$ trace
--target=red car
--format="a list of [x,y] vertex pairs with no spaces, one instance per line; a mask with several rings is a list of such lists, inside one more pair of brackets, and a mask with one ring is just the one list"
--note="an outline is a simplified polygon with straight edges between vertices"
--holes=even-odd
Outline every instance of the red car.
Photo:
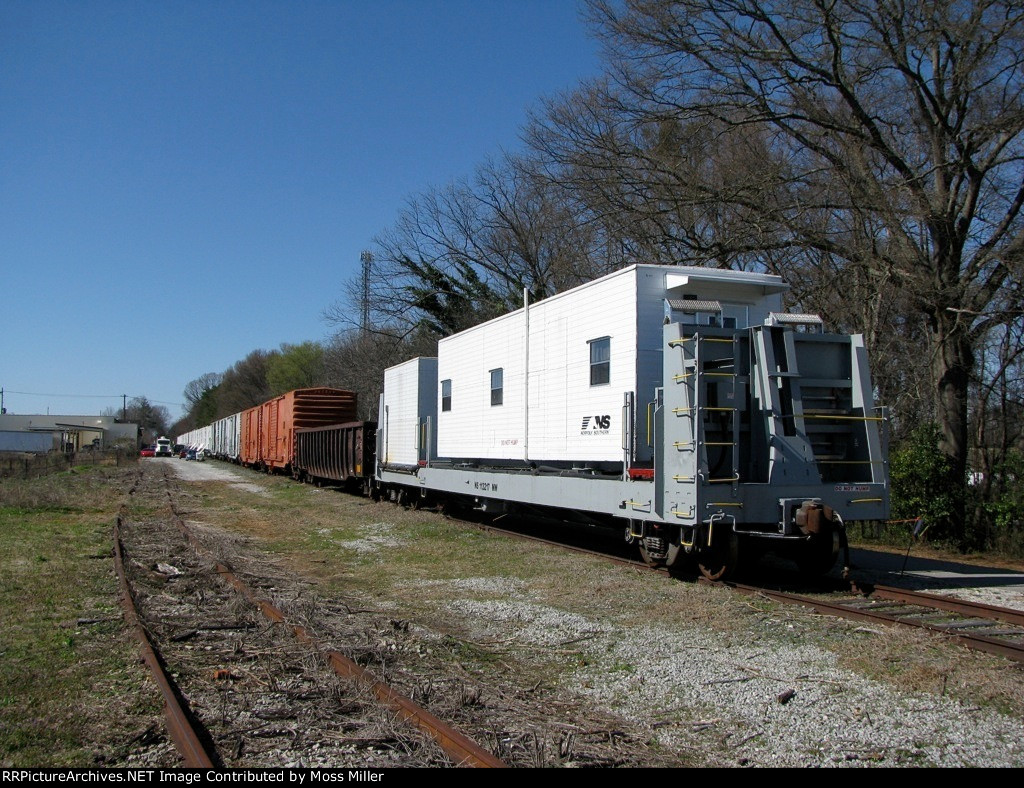
[[155,457],[155,450],[153,446],[146,446],[141,449],[140,453],[140,457]]

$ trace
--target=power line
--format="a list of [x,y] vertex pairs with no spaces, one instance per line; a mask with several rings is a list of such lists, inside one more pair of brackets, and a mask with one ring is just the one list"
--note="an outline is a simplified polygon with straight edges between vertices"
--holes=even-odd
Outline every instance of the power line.
[[[74,398],[79,399],[83,398],[112,399],[122,398],[124,395],[68,394],[30,392],[10,390],[5,388],[4,390],[6,394],[16,394],[28,396],[53,397],[60,398]],[[184,407],[183,403],[152,400],[142,395],[135,395],[130,399],[147,399],[147,401],[154,404],[171,405],[180,407]]]
[[123,395],[106,395],[84,394],[62,394],[50,393],[28,392],[5,389],[7,393],[19,394],[23,395],[34,396],[59,397],[76,398],[103,398],[105,399],[121,397]]

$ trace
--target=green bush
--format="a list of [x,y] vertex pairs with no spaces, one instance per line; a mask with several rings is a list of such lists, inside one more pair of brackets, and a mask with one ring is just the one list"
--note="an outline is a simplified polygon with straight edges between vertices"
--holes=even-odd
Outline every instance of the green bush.
[[1019,557],[1024,555],[1024,490],[1021,485],[1024,480],[1024,453],[1012,450],[1003,461],[992,469],[990,484],[971,489],[974,518],[973,529],[984,546],[1002,553]]
[[939,448],[940,434],[936,425],[931,424],[918,427],[905,442],[890,452],[891,510],[893,519],[924,518],[931,540],[959,540],[952,519],[966,487],[965,480],[958,484],[952,483],[953,467],[951,459]]

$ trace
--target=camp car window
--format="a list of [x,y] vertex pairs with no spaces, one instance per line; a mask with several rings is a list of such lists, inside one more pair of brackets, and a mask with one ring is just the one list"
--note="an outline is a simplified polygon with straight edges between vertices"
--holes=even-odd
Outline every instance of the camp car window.
[[609,384],[610,380],[610,336],[589,341],[590,353],[590,386]]
[[491,405],[496,406],[503,404],[503,369],[499,368],[490,371]]
[[451,411],[451,379],[441,380],[441,407],[442,411]]

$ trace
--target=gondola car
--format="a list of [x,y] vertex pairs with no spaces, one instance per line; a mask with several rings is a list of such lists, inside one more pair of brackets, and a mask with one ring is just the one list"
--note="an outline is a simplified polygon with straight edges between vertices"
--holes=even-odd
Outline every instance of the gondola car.
[[371,493],[375,454],[375,436],[376,426],[375,422],[357,421],[348,423],[296,429],[295,434],[292,474],[297,480],[319,485],[325,484],[343,486],[353,492]]
[[323,426],[354,421],[356,417],[356,394],[350,391],[331,388],[309,388],[290,391],[240,413],[240,459],[244,465],[269,471],[291,472],[295,454],[295,433],[297,429]]

